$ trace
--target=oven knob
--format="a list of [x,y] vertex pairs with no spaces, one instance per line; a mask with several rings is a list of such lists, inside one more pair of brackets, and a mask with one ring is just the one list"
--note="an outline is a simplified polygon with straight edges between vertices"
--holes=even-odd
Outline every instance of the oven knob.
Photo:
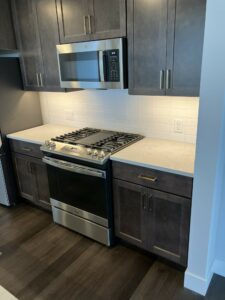
[[55,148],[56,147],[56,143],[52,141],[50,141],[49,144],[49,148]]
[[92,149],[91,148],[87,148],[87,154],[90,155],[92,154]]
[[99,153],[99,157],[102,158],[104,158],[106,154],[104,153],[106,152],[102,151]]
[[94,156],[98,156],[99,153],[98,150],[94,150],[93,155]]
[[45,141],[45,146],[48,147],[50,146],[50,141],[48,140]]

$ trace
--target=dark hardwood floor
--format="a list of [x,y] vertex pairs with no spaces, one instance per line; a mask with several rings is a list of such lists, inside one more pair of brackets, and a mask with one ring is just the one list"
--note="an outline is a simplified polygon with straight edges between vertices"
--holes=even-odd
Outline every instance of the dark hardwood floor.
[[183,276],[182,272],[149,256],[121,245],[109,249],[82,236],[54,224],[50,214],[26,204],[22,204],[14,208],[8,209],[0,206],[0,284],[21,300],[40,300],[44,299],[53,300],[70,300],[77,299],[86,300],[128,299],[137,300],[141,299],[158,300],[225,300],[225,279],[215,275],[206,298],[202,297],[183,288]]

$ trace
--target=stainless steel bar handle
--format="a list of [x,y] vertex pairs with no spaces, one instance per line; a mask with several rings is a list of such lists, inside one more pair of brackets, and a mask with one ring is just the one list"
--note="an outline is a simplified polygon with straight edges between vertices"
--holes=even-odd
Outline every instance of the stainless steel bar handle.
[[166,71],[162,70],[160,72],[160,89],[163,90],[164,88],[164,84],[165,72]]
[[86,175],[95,177],[104,178],[105,180],[106,176],[106,172],[101,170],[95,170],[95,169],[71,163],[65,161],[47,157],[44,157],[42,160],[45,164],[74,173]]
[[138,178],[141,179],[146,180],[152,182],[156,182],[157,181],[157,177],[151,177],[143,175],[139,175]]
[[40,86],[43,87],[43,82],[42,75],[43,74],[39,73],[40,81]]
[[92,30],[91,21],[91,15],[89,15],[87,16],[88,20],[89,30],[89,34],[92,34]]
[[170,89],[171,87],[171,71],[172,70],[168,69],[166,71],[166,89]]
[[86,20],[87,16],[83,16],[84,27],[84,31],[86,35],[88,34],[87,29]]
[[37,85],[39,87],[40,87],[39,76],[38,72],[37,74],[36,72]]
[[104,53],[103,51],[99,51],[99,66],[100,80],[101,82],[105,82],[104,71]]

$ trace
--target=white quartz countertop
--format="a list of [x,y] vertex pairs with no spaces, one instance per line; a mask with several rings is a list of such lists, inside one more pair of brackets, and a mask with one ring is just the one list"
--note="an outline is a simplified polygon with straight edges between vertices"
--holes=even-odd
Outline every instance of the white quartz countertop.
[[[111,156],[111,160],[154,169],[172,173],[186,176],[193,177],[194,173],[195,149],[195,145],[193,144],[148,138],[144,138],[144,139],[133,144],[118,152]],[[68,133],[75,130],[78,130],[79,128],[70,127],[58,125],[47,124],[7,135],[8,138],[42,145],[45,141],[62,134]]]
[[145,167],[167,172],[186,176],[190,177],[194,176],[195,144],[184,143],[157,139],[148,138],[144,138],[144,139],[118,152],[111,156],[111,160],[116,161],[127,163],[133,165]]
[[45,125],[44,125],[21,131],[7,135],[8,138],[22,141],[27,142],[29,142],[42,145],[45,141],[60,135],[79,129],[80,128],[69,127],[58,125],[47,124]]

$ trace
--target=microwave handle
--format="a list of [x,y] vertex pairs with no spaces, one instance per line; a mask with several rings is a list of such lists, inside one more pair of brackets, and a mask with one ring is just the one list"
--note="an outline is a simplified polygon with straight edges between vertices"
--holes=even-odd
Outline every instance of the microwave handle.
[[100,80],[101,82],[105,82],[104,67],[104,51],[99,51],[99,66]]

